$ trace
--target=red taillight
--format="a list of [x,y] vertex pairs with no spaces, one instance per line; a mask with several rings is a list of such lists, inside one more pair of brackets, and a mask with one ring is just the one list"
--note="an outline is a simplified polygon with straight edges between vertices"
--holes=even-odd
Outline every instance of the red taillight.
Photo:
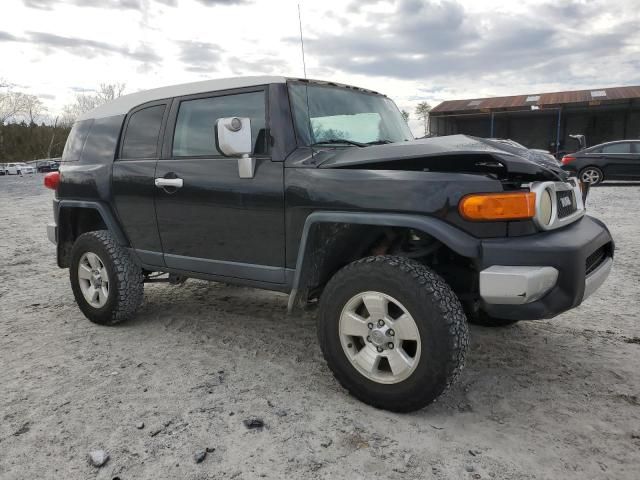
[[60,182],[60,173],[56,171],[57,172],[51,172],[45,175],[44,180],[44,186],[53,190],[57,190]]
[[562,165],[566,165],[576,160],[576,158],[572,156],[568,155],[564,155],[561,161]]

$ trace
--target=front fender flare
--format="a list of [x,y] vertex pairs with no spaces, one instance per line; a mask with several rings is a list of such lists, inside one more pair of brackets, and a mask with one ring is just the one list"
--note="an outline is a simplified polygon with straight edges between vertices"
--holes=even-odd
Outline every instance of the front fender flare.
[[472,258],[480,258],[481,244],[479,240],[463,231],[437,218],[411,214],[374,213],[329,211],[313,212],[306,218],[300,242],[294,277],[288,303],[288,312],[292,311],[299,300],[299,295],[304,289],[305,271],[308,267],[305,263],[310,247],[309,237],[311,233],[312,227],[320,223],[331,223],[352,224],[391,227],[402,227],[411,228],[430,235],[461,256]]

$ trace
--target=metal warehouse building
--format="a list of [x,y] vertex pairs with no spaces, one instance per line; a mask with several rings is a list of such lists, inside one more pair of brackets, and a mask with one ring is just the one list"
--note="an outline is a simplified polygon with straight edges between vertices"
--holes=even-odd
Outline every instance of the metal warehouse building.
[[447,135],[461,133],[482,137],[507,138],[514,140],[530,148],[540,148],[556,153],[571,152],[578,149],[578,142],[568,136],[572,134],[585,135],[588,146],[614,140],[640,138],[640,86],[629,86],[597,89],[462,100],[446,101],[432,109],[429,120],[430,132],[435,135]]

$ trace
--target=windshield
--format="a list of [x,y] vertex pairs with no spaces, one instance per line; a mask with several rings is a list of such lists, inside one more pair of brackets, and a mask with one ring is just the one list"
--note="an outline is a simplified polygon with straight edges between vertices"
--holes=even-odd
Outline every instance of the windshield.
[[299,143],[308,146],[323,142],[332,143],[336,142],[346,146],[350,142],[365,144],[398,142],[413,139],[413,135],[397,107],[391,100],[383,96],[345,88],[299,83],[290,83],[289,88],[296,130]]

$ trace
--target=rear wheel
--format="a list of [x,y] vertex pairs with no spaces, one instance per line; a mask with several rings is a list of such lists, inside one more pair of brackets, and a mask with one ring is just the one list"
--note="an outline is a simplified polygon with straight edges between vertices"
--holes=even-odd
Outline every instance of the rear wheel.
[[328,283],[321,297],[318,325],[319,341],[326,360],[336,379],[355,397],[373,406],[399,412],[408,412],[422,408],[437,399],[455,380],[463,367],[468,344],[468,331],[465,316],[458,299],[442,278],[420,263],[402,257],[378,256],[365,258],[342,268]]
[[135,264],[128,251],[117,244],[108,231],[101,230],[82,234],[75,242],[71,254],[70,279],[75,299],[84,315],[92,322],[105,325],[111,325],[133,317],[143,298],[143,274],[139,266]]
[[587,167],[580,171],[580,178],[584,183],[588,183],[592,185],[596,185],[600,183],[604,180],[604,176],[602,171],[599,168],[590,166],[591,167]]

